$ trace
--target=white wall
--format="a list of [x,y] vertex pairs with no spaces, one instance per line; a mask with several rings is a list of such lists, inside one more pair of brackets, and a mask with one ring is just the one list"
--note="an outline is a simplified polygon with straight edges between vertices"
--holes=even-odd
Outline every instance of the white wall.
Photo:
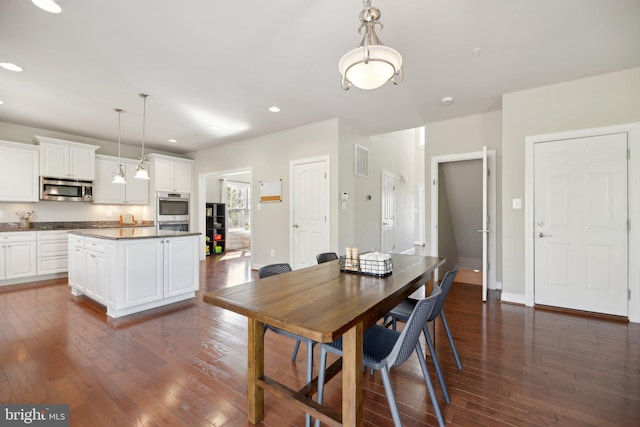
[[[424,164],[423,157],[416,161],[417,155],[422,156],[423,147],[419,147],[420,131],[416,128],[362,138],[357,142],[369,149],[369,178],[354,176],[354,142],[349,148],[349,160],[343,160],[346,174],[353,176],[353,193],[351,193],[349,202],[354,208],[353,227],[354,231],[352,244],[356,245],[362,251],[381,250],[381,193],[382,171],[386,170],[395,174],[396,200],[396,212],[394,226],[394,252],[398,253],[413,250],[416,237],[415,224],[415,211],[417,204],[415,197],[416,184],[421,183],[424,175]],[[402,176],[407,180],[402,182]],[[340,252],[345,253],[343,248]]]
[[640,122],[640,67],[627,70],[509,94],[503,95],[502,156],[502,245],[502,272],[503,292],[524,296],[524,268],[525,254],[524,215],[525,209],[515,210],[511,208],[511,200],[515,198],[525,199],[524,173],[524,142],[526,136],[636,122]]
[[[189,154],[195,161],[195,176],[220,172],[244,169],[253,171],[252,194],[259,195],[259,182],[263,180],[282,179],[282,203],[263,203],[260,210],[257,209],[257,200],[254,196],[253,211],[253,224],[252,253],[254,265],[264,265],[277,262],[290,262],[289,246],[290,232],[289,211],[290,207],[289,178],[291,160],[323,156],[330,156],[331,201],[331,218],[336,220],[331,223],[331,238],[332,246],[336,244],[338,237],[338,207],[337,203],[338,185],[338,119],[326,121],[234,143],[217,146]],[[197,204],[206,202],[198,200],[198,190],[194,189]],[[196,227],[200,227],[201,218],[196,218]],[[274,257],[269,254],[272,248],[275,253]]]
[[[359,219],[356,212],[361,200],[356,192],[357,184],[362,178],[356,177],[354,172],[355,156],[355,144],[364,145],[365,138],[360,135],[355,129],[340,121],[339,126],[339,138],[340,142],[339,146],[338,179],[338,193],[334,195],[338,208],[339,215],[338,222],[338,238],[335,240],[332,239],[331,250],[339,254],[345,255],[345,246],[356,246],[356,223]],[[344,191],[349,195],[349,199],[343,206],[341,196]]]

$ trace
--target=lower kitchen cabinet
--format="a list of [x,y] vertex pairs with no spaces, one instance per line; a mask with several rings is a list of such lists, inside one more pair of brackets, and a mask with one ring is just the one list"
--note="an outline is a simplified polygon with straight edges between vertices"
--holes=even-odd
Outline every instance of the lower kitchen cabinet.
[[36,275],[36,232],[8,232],[6,233],[0,233],[0,280],[16,279]]
[[[69,237],[69,284],[74,295],[83,294],[107,306],[107,315],[115,318],[194,297],[199,285],[199,236],[193,235],[170,237],[108,239],[92,238],[71,233]],[[90,246],[97,241],[102,249]]]
[[37,275],[45,275],[50,274],[63,273],[68,271],[68,231],[37,231]]

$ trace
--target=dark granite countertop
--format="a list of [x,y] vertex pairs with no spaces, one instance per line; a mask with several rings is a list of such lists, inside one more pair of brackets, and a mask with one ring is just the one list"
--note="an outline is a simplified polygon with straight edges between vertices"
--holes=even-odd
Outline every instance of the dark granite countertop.
[[166,237],[174,237],[195,236],[201,234],[198,232],[187,232],[168,230],[157,230],[153,228],[138,227],[134,228],[125,228],[93,229],[84,231],[82,230],[74,230],[70,232],[70,234],[79,235],[87,237],[106,239],[110,240],[133,239],[161,238]]
[[30,222],[29,228],[20,228],[18,222],[0,223],[0,232],[25,231],[57,231],[72,230],[95,229],[109,229],[116,228],[121,229],[130,228],[151,227],[155,227],[155,223],[152,221],[144,221],[140,224],[125,225],[120,223],[119,221],[63,221],[59,222]]

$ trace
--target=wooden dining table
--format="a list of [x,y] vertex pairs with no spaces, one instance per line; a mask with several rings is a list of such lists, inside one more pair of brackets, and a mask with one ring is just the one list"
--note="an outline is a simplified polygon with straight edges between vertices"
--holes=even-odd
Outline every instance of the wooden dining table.
[[[444,264],[445,258],[411,255],[392,254],[393,272],[383,277],[341,271],[337,260],[253,281],[205,294],[204,302],[241,314],[248,318],[248,420],[255,425],[264,418],[264,390],[287,400],[294,407],[299,408],[328,425],[363,426],[363,390],[362,386],[363,332],[404,299],[432,280],[435,269]],[[273,326],[308,338],[320,343],[329,343],[342,336],[343,356],[326,370],[329,379],[342,369],[342,413],[318,404],[313,399],[317,378],[299,390],[293,390],[264,374],[264,324]]]

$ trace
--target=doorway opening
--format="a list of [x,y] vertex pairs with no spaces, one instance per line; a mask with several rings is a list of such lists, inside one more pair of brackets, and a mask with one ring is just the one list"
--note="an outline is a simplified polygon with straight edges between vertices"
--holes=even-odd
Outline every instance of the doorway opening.
[[[496,197],[495,150],[488,150],[484,147],[482,151],[432,157],[431,162],[432,185],[431,194],[431,256],[442,256],[440,250],[440,241],[441,227],[453,230],[453,224],[446,225],[446,221],[452,221],[451,216],[441,215],[450,208],[447,204],[449,199],[460,199],[480,197],[474,218],[465,220],[470,224],[465,225],[464,237],[458,239],[472,241],[477,240],[481,236],[478,244],[481,246],[482,261],[478,266],[474,256],[469,259],[459,259],[456,250],[454,258],[447,261],[452,265],[458,264],[474,273],[477,269],[482,276],[481,281],[483,288],[483,300],[486,300],[487,289],[498,289],[496,281]],[[472,175],[464,179],[468,182],[475,182],[483,184],[475,189],[473,193],[457,194],[457,190],[447,191],[447,198],[442,197],[441,187],[446,192],[446,175],[455,176],[463,173]],[[441,243],[455,242],[455,236],[450,235],[448,240]],[[449,165],[453,165],[448,172]],[[467,230],[471,224],[471,231]]]
[[198,221],[203,250],[201,260],[209,256],[222,258],[239,257],[247,257],[251,259],[252,225],[252,168],[244,168],[238,170],[215,172],[199,175]]

